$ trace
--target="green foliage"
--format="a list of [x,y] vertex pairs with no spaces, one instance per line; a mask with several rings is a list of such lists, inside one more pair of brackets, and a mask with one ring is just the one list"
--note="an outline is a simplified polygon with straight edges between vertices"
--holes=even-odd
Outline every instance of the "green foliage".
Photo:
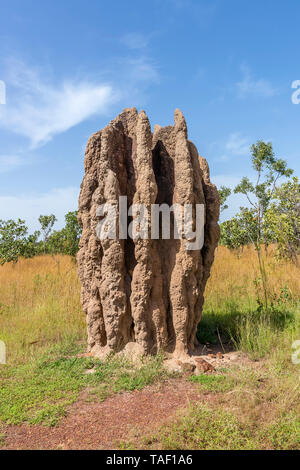
[[65,217],[65,227],[60,231],[54,231],[49,238],[47,242],[47,252],[52,254],[57,253],[66,254],[74,257],[78,251],[79,246],[79,242],[82,230],[77,219],[78,211],[68,212]]
[[[4,221],[0,219],[0,264],[13,261],[16,262],[19,257],[29,258],[39,254],[66,254],[75,257],[79,247],[79,242],[82,230],[77,219],[77,211],[69,212],[65,215],[65,226],[62,230],[51,233],[54,225],[57,219],[54,215],[46,216],[40,215],[39,220],[41,227],[41,231],[36,231],[32,234],[28,236],[28,229],[23,220],[19,219],[17,221],[11,220]],[[42,231],[42,241],[38,241]]]
[[[257,174],[256,183],[252,183],[247,177],[242,178],[241,182],[234,188],[234,193],[245,195],[252,209],[242,208],[239,217],[239,221],[246,229],[250,228],[249,237],[258,251],[261,243],[266,242],[263,230],[263,222],[265,213],[269,206],[276,189],[276,183],[282,177],[290,177],[294,171],[287,167],[286,161],[275,157],[271,143],[266,143],[262,141],[258,141],[257,143],[251,146],[251,157],[252,165]],[[253,229],[256,224],[256,230]],[[244,241],[242,236],[241,241]]]
[[264,217],[276,190],[276,183],[282,177],[290,177],[294,171],[287,167],[286,161],[275,157],[271,142],[267,143],[260,141],[251,146],[251,156],[252,166],[257,175],[256,182],[252,182],[246,177],[242,178],[241,182],[234,188],[234,194],[243,194],[247,199],[251,208],[243,207],[240,208],[240,213],[232,219],[222,224],[221,229],[221,243],[231,249],[238,248],[253,243],[257,253],[264,297],[264,308],[268,309],[268,291],[266,270],[263,257],[261,255],[261,246],[263,243],[267,246],[270,239],[264,231]]
[[222,223],[220,227],[221,232],[221,236],[220,243],[230,249],[238,249],[244,246],[249,245],[253,243],[257,240],[258,234],[258,226],[256,220],[255,213],[253,209],[241,208],[241,211],[233,218]]
[[55,216],[52,214],[48,216],[42,215],[41,214],[38,220],[41,226],[42,235],[43,239],[44,253],[46,253],[46,244],[48,240],[50,234],[54,225],[57,220]]
[[228,205],[226,203],[228,198],[231,194],[231,189],[227,187],[223,186],[222,185],[218,191],[220,200],[220,211],[222,212],[227,209],[228,209]]
[[265,235],[270,242],[277,242],[277,253],[279,258],[287,258],[297,263],[297,256],[300,252],[300,185],[298,177],[295,177],[291,180],[281,185],[274,193],[274,200],[265,214],[264,221],[264,231]]
[[36,232],[28,237],[27,238],[28,229],[25,224],[25,221],[18,219],[17,221],[11,220],[4,221],[0,219],[0,264],[3,264],[7,262],[16,262],[20,256],[27,258],[34,256],[36,252],[35,246],[40,233]]
[[[264,218],[265,214],[268,209],[276,190],[276,184],[281,177],[290,177],[293,171],[287,167],[287,163],[283,160],[275,157],[272,144],[259,141],[251,147],[251,158],[252,166],[257,175],[256,182],[252,183],[248,177],[243,177],[241,181],[234,189],[234,193],[245,195],[249,203],[250,207],[241,207],[240,212],[233,218],[221,224],[221,243],[231,249],[235,249],[253,243],[258,252],[261,244],[270,242],[270,237],[264,232]],[[220,193],[221,204],[224,204],[229,193],[225,188],[221,188]]]

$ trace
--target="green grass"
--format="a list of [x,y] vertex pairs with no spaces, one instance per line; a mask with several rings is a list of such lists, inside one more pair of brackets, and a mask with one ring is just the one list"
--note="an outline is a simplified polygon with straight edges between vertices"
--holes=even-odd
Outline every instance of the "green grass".
[[181,410],[174,419],[161,427],[156,431],[143,436],[137,432],[134,439],[118,443],[119,447],[123,449],[147,449],[190,450],[231,449],[238,450],[261,449],[285,449],[290,450],[299,449],[300,443],[300,419],[299,374],[300,370],[286,360],[275,367],[271,357],[264,364],[258,363],[256,368],[251,365],[242,367],[238,365],[233,366],[223,371],[221,375],[204,375],[192,376],[188,379],[199,387],[199,391],[203,393],[201,402],[189,406],[186,410]]
[[[77,400],[81,391],[87,388],[91,399],[95,398],[102,399],[119,392],[143,388],[159,379],[161,380],[167,376],[166,372],[162,369],[162,357],[156,357],[145,359],[141,367],[137,368],[129,361],[121,357],[111,356],[105,362],[92,358],[83,358],[69,355],[76,353],[76,348],[72,347],[56,347],[35,361],[24,365],[0,367],[0,421],[10,424],[18,424],[25,422],[32,424],[42,423],[51,426],[57,424],[62,417],[66,414],[68,406]],[[85,374],[90,369],[96,370],[93,374]]]
[[273,449],[280,450],[290,449],[291,450],[299,450],[300,440],[300,416],[293,412],[291,412],[281,417],[281,419],[276,423],[274,423],[267,428],[266,433],[269,437],[270,443]]
[[250,450],[259,449],[294,450],[299,449],[300,437],[300,421],[298,416],[293,412],[282,416],[274,422],[270,424],[247,422],[232,412],[219,405],[213,407],[203,403],[195,405],[190,405],[188,409],[178,415],[175,421],[161,427],[154,433],[140,439],[140,442],[118,442],[118,448],[126,450],[140,448],[144,449],[179,450]]
[[[200,343],[223,344],[244,352],[255,362],[238,367],[230,363],[216,374],[189,377],[209,403],[189,408],[173,423],[165,426],[154,436],[141,437],[139,442],[123,442],[123,449],[171,447],[178,449],[246,449],[251,448],[300,449],[299,427],[300,405],[300,367],[291,362],[292,343],[300,338],[300,283],[299,268],[289,263],[278,262],[270,255],[267,260],[271,306],[267,313],[262,311],[257,300],[260,295],[255,281],[258,275],[257,261],[253,249],[245,249],[239,258],[224,248],[219,247],[205,295],[204,313],[197,334]],[[5,341],[7,348],[7,366],[0,366],[0,447],[5,441],[5,425],[2,431],[1,423],[42,423],[46,425],[56,425],[84,390],[83,399],[89,401],[103,400],[114,394],[141,388],[166,377],[161,357],[146,359],[139,369],[117,356],[111,356],[106,361],[75,357],[86,347],[86,325],[80,302],[80,289],[75,264],[67,257],[44,256],[0,267],[0,339]],[[94,369],[95,374],[86,374],[87,369]]]
[[230,302],[224,302],[221,309],[210,310],[206,308],[198,328],[197,336],[200,343],[205,344],[205,343],[216,344],[221,342],[225,344],[232,343],[235,349],[242,351],[249,354],[251,358],[255,360],[269,356],[273,348],[278,349],[278,346],[288,342],[290,344],[300,337],[300,304],[295,302],[281,302],[271,306],[267,312],[262,312],[258,305],[254,303],[251,310],[246,304],[239,304],[235,301]]
[[215,392],[225,392],[231,390],[234,386],[234,382],[232,377],[223,375],[209,375],[201,374],[199,375],[194,375],[189,377],[189,380],[194,383],[200,385],[201,390]]
[[242,425],[236,417],[231,413],[227,412],[220,408],[213,409],[206,405],[202,404],[195,406],[190,406],[183,416],[180,416],[173,424],[162,427],[157,433],[144,439],[143,443],[145,447],[150,448],[166,450],[204,450],[255,449],[255,442],[252,438],[249,429]]

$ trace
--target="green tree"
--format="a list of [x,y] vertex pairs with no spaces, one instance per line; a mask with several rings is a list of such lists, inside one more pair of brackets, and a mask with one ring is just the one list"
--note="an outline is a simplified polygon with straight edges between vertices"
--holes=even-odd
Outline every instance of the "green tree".
[[65,226],[62,230],[58,231],[54,231],[50,236],[47,242],[47,251],[52,254],[56,253],[67,254],[74,257],[78,251],[79,247],[79,241],[81,236],[82,230],[78,222],[77,217],[78,213],[76,211],[72,212],[68,212],[65,216]]
[[[246,177],[242,178],[241,182],[234,188],[234,193],[245,195],[250,205],[250,211],[254,220],[257,225],[257,231],[255,240],[253,242],[257,251],[260,251],[261,245],[264,241],[263,232],[263,221],[264,215],[269,206],[276,189],[276,184],[281,177],[290,177],[294,171],[287,167],[287,161],[275,157],[271,142],[267,143],[259,141],[251,146],[251,156],[252,166],[257,175],[255,184]],[[249,217],[249,212],[246,216]]]
[[41,226],[41,229],[43,240],[44,253],[46,253],[46,248],[48,239],[55,223],[57,221],[56,216],[52,214],[48,216],[44,215],[40,215],[39,219],[38,220]]
[[[242,207],[240,212],[235,219],[222,227],[222,239],[227,246],[232,247],[238,247],[250,242],[254,244],[258,259],[264,295],[264,307],[268,308],[268,299],[267,276],[264,261],[261,250],[263,243],[267,244],[268,238],[264,236],[263,225],[264,227],[264,217],[276,190],[277,181],[282,177],[290,177],[294,171],[287,167],[287,161],[276,157],[273,150],[272,143],[266,143],[262,141],[257,141],[257,143],[252,145],[250,149],[252,166],[256,174],[256,181],[252,183],[248,177],[244,177],[234,190],[234,194],[243,194],[248,200],[250,207]],[[226,229],[230,232],[226,234]]]
[[74,257],[77,253],[79,248],[79,241],[82,233],[82,229],[78,222],[78,210],[73,212],[68,212],[65,217],[66,224],[64,229],[66,241],[65,248],[65,254],[69,254],[69,255]]
[[218,191],[220,200],[220,208],[221,214],[224,210],[228,209],[227,200],[228,198],[231,194],[231,189],[227,187],[223,186],[222,185]]
[[247,208],[241,208],[240,213],[236,214],[236,216],[224,222],[220,226],[221,234],[220,243],[226,246],[230,249],[239,249],[247,245],[253,244],[257,238],[257,224],[251,210]]
[[4,221],[0,219],[0,264],[3,264],[7,262],[17,262],[18,258],[22,256],[27,258],[36,255],[36,243],[40,233],[36,232],[28,237],[27,238],[28,230],[24,220],[18,219],[17,221],[11,220]]
[[273,196],[273,201],[267,210],[264,217],[263,228],[264,233],[270,242],[275,242],[277,245],[277,255],[281,258],[286,258],[291,260],[298,264],[297,260],[297,256],[300,252],[300,183],[298,178],[296,176],[291,180],[281,185],[275,192]]

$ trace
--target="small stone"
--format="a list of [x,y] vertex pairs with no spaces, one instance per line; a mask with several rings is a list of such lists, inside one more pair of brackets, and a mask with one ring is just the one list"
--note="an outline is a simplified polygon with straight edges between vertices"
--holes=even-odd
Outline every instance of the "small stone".
[[188,373],[193,373],[196,367],[194,364],[188,363],[182,363],[181,367],[183,372]]
[[201,358],[197,358],[195,359],[196,363],[196,368],[197,370],[205,373],[207,372],[211,372],[215,371],[215,370],[214,366],[205,360]]
[[94,368],[92,369],[88,369],[83,373],[86,375],[94,374],[96,371]]

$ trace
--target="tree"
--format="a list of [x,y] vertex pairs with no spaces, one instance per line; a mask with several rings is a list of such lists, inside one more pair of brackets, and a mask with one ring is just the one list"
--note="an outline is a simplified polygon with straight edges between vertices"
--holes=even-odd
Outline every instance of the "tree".
[[220,200],[220,211],[222,212],[227,209],[228,209],[228,205],[226,203],[228,198],[231,194],[231,189],[227,187],[223,186],[222,185],[218,191]]
[[41,226],[42,235],[43,239],[44,253],[46,253],[46,244],[50,235],[51,232],[54,225],[57,220],[55,216],[52,214],[48,216],[40,215],[40,216],[38,220]]
[[240,213],[236,214],[236,216],[224,222],[220,225],[221,233],[220,243],[226,246],[230,249],[238,249],[244,246],[248,245],[253,244],[257,237],[257,224],[251,210],[247,208],[241,208]]
[[0,264],[13,261],[16,262],[20,256],[26,257],[26,258],[34,256],[36,253],[35,245],[40,233],[36,232],[27,238],[28,229],[25,224],[25,221],[18,219],[17,221],[11,220],[4,221],[0,219]]
[[281,185],[275,192],[273,196],[273,201],[265,214],[263,225],[263,229],[266,237],[272,242],[277,242],[277,255],[281,258],[286,258],[292,260],[297,264],[297,256],[300,252],[300,183],[298,178],[295,177],[291,180]]
[[277,181],[282,177],[290,177],[294,171],[287,167],[287,161],[276,157],[273,150],[272,143],[266,143],[262,141],[257,141],[257,143],[252,145],[250,149],[252,166],[256,173],[256,182],[254,183],[247,177],[242,178],[241,182],[234,188],[234,194],[241,194],[245,195],[249,203],[250,207],[241,207],[241,211],[237,216],[222,227],[222,239],[227,246],[232,247],[238,247],[250,242],[253,243],[258,257],[259,266],[264,294],[264,307],[268,307],[267,275],[261,251],[261,245],[268,242],[268,238],[264,234],[264,217],[276,190]]
[[79,241],[82,233],[82,229],[78,222],[78,211],[68,212],[65,217],[66,225],[64,229],[65,233],[66,242],[65,249],[65,254],[69,254],[69,255],[74,257],[77,253],[79,248]]
[[66,225],[62,230],[58,231],[54,231],[49,238],[47,242],[47,252],[54,254],[55,253],[67,254],[74,257],[78,251],[79,246],[79,242],[82,230],[78,222],[77,217],[77,211],[72,212],[68,212],[65,216]]
[[[287,167],[287,162],[282,159],[276,158],[273,151],[272,143],[267,143],[259,141],[251,146],[251,156],[252,166],[257,175],[256,183],[252,183],[247,177],[242,178],[241,182],[234,188],[234,193],[245,195],[250,205],[252,217],[257,225],[257,232],[255,240],[253,242],[257,251],[260,251],[261,243],[265,241],[263,235],[263,221],[264,215],[276,190],[276,184],[281,177],[290,177],[294,171]],[[249,212],[246,216],[249,217]]]

